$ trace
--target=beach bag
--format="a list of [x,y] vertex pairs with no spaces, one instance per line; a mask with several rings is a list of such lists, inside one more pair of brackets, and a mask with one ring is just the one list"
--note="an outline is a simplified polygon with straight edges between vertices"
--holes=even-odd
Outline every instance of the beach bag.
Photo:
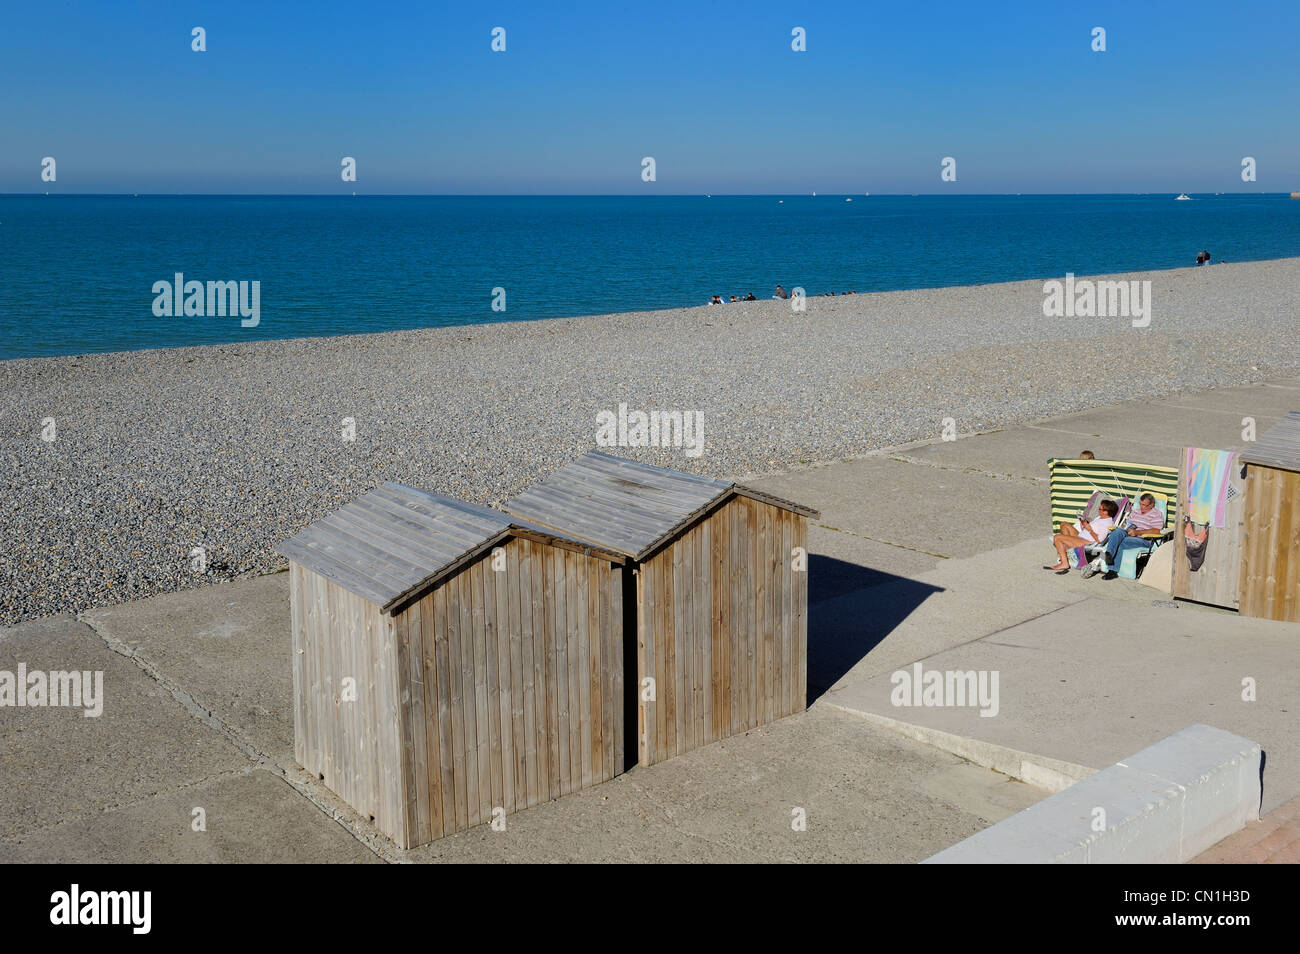
[[[1206,526],[1206,540],[1198,541],[1184,537],[1186,551],[1190,572],[1197,572],[1204,562],[1209,533]],[[1193,530],[1198,525],[1192,524]]]

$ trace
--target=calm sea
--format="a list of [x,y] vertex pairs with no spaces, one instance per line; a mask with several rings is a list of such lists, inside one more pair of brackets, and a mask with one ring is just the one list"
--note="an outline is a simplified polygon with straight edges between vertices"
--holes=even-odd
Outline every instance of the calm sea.
[[[460,197],[0,196],[0,358],[129,350],[704,305],[712,294],[770,297],[776,284],[804,287],[808,293],[892,290],[1190,266],[1202,248],[1229,262],[1300,256],[1300,203],[1285,196],[1198,195],[1186,203],[1167,195],[944,197],[803,195],[739,197]],[[256,327],[244,327],[239,317],[155,316],[153,287],[180,272],[186,281],[260,281],[260,314]],[[504,289],[504,312],[491,308],[497,288]]]

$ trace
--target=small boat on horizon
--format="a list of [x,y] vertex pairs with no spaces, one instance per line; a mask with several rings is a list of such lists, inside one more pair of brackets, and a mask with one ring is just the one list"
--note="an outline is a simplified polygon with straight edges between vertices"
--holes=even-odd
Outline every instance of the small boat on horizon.
[[1191,201],[1191,197],[1184,193],[1177,196],[1175,200],[1178,201]]

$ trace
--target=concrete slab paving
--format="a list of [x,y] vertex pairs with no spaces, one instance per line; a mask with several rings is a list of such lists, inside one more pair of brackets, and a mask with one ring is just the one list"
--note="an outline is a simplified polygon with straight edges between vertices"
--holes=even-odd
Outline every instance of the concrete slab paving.
[[[1046,792],[966,764],[952,756],[876,728],[848,714],[816,707],[804,713],[647,768],[641,766],[606,784],[507,817],[505,833],[482,826],[397,855],[407,861],[507,862],[511,861],[658,862],[915,862],[1047,796]],[[793,830],[794,808],[805,810],[806,831]]]
[[1217,414],[1264,416],[1276,418],[1283,416],[1289,411],[1300,409],[1300,386],[1293,382],[1280,381],[1234,388],[1211,389],[1171,395],[1155,402],[1164,407],[1202,410]]
[[1218,413],[1251,413],[1252,408],[1259,412],[1271,407],[1273,413],[1280,415],[1293,408],[1300,397],[1300,379],[1284,378],[1231,387],[1209,388],[1172,393],[1145,403],[1168,407],[1205,409]]
[[[965,437],[949,442],[942,442],[906,450],[902,456],[951,469],[974,469],[987,474],[1021,478],[1046,485],[1049,475],[1047,461],[1053,457],[1072,458],[1085,449],[1091,449],[1098,458],[1135,461],[1150,464],[1173,466],[1177,464],[1177,450],[1165,447],[1154,448],[1146,444],[1109,435],[1101,438],[1066,433],[1046,427],[1032,426]],[[1004,492],[1017,495],[1023,491],[1013,484]]]
[[809,570],[809,603],[814,604],[863,588],[914,576],[931,569],[944,559],[936,555],[877,542],[848,532],[832,530],[812,523],[808,532]]
[[0,670],[16,672],[20,663],[30,671],[100,671],[103,675],[103,711],[99,717],[84,717],[81,708],[0,708],[0,784],[6,796],[0,800],[0,838],[10,839],[85,814],[103,813],[221,774],[250,766],[250,760],[214,729],[191,716],[169,692],[142,672],[132,661],[110,650],[88,626],[68,617],[55,616],[0,630]]
[[[1293,664],[1300,646],[1300,626],[1202,611],[1186,606],[1124,605],[1106,594],[920,659],[924,671],[985,671],[999,673],[999,707],[995,717],[982,717],[977,708],[899,707],[892,705],[893,681],[885,673],[844,686],[828,697],[836,704],[1095,768],[1106,767],[1191,724],[1202,722],[1261,743],[1266,753],[1264,811],[1300,793],[1300,738],[1294,731],[1300,688],[1300,669]],[[1243,679],[1255,679],[1256,701],[1243,701]],[[1137,587],[1124,581],[1096,584],[1111,589]]]
[[[1175,452],[1184,447],[1193,446],[1232,450],[1242,446],[1242,431],[1241,418],[1250,412],[1222,414],[1201,410],[1190,411],[1186,408],[1152,403],[1137,408],[1117,425],[1115,411],[1109,408],[1069,415],[1053,420],[1050,425],[1052,431],[1076,436],[1079,442],[1099,442],[1099,435],[1137,442],[1150,448],[1149,453],[1133,456],[1136,461],[1155,464],[1162,463],[1154,457],[1164,448]],[[1260,434],[1281,416],[1254,413]],[[1177,457],[1165,462],[1172,466],[1177,463]]]
[[[381,859],[274,773],[260,769],[245,769],[139,801],[111,811],[88,814],[0,842],[0,863],[27,862],[79,864],[130,863],[380,863]],[[196,820],[201,819],[206,830],[194,831]]]
[[980,542],[1012,536],[1020,540],[1041,531],[1048,504],[1047,485],[1018,484],[1010,493],[1007,481],[981,474],[927,467],[875,456],[748,482],[758,489],[817,508],[823,513],[818,523],[829,528],[846,531],[868,539],[945,557],[967,553]]
[[[1101,579],[1083,580],[1077,572],[1062,577],[1039,569],[1056,558],[1046,531],[1038,537],[995,550],[937,562],[931,571],[851,592],[809,607],[809,698],[815,698],[823,691],[872,676],[1077,603],[1100,593]],[[1145,586],[1124,583],[1104,590],[1107,598],[1118,603],[1145,606],[1168,597]],[[1191,612],[1216,610],[1188,607]]]
[[923,787],[929,794],[989,822],[1001,821],[1041,800],[1044,793],[1032,786],[1027,786],[1008,776],[962,761],[945,770],[931,774],[924,780]]
[[1034,425],[960,437],[957,441],[938,442],[905,450],[903,455],[948,467],[975,468],[985,472],[1046,479],[1046,461],[1051,457],[1069,457],[1089,448],[1100,458],[1127,460],[1167,466],[1179,466],[1178,453],[1182,446],[1210,446],[1234,449],[1242,445],[1241,421],[1244,416],[1254,416],[1259,434],[1291,410],[1300,408],[1300,387],[1277,382],[1229,389],[1216,389],[1172,395],[1161,399],[1120,403],[1062,416]]
[[139,662],[159,674],[166,683],[179,686],[232,731],[261,752],[278,759],[293,755],[292,679],[290,661],[288,573],[281,573],[171,594],[90,611],[82,618],[107,640],[131,648]]

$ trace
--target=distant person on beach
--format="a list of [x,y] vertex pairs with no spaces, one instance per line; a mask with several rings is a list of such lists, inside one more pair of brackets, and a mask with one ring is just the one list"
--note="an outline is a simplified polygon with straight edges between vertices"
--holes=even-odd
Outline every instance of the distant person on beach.
[[711,301],[708,303],[711,305],[717,305],[723,303],[719,295],[713,295]]
[[757,301],[756,297],[751,291],[744,300],[747,301]]
[[1058,562],[1054,565],[1044,567],[1044,569],[1055,571],[1058,575],[1064,575],[1070,568],[1067,554],[1067,550],[1103,542],[1115,524],[1115,518],[1118,512],[1118,506],[1113,500],[1102,500],[1099,505],[1099,515],[1089,522],[1081,520],[1077,523],[1063,521],[1058,528],[1060,532],[1054,535],[1052,542],[1058,554]]
[[1200,252],[1202,253],[1198,253],[1196,261],[1197,266],[1203,265],[1205,260],[1204,256],[1204,252]]
[[784,288],[779,283],[772,298],[787,299],[788,295]]
[[734,303],[739,301],[739,298],[735,295],[730,296],[730,297],[729,301]]
[[1094,453],[1090,450],[1082,450],[1079,455],[1079,459],[1091,460],[1095,459]]

